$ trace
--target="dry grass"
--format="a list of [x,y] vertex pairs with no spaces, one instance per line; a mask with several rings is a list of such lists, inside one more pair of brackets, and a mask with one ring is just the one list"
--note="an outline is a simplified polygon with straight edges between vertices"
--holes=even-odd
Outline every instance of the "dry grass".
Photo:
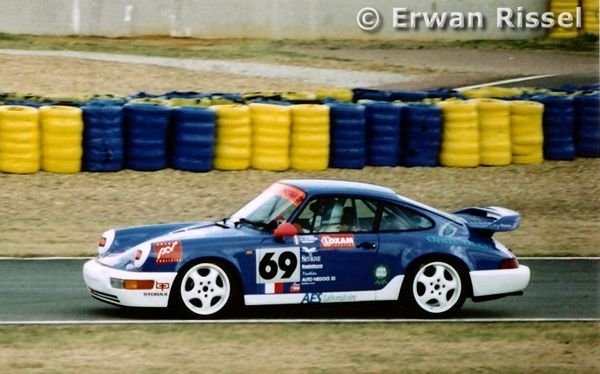
[[522,226],[517,231],[497,236],[506,244],[513,248],[518,255],[573,256],[598,256],[600,241],[600,159],[579,159],[572,162],[549,162],[530,166],[482,167],[471,169],[447,168],[381,168],[369,167],[363,170],[330,169],[322,172],[273,172],[250,170],[238,172],[213,171],[206,173],[189,173],[169,169],[150,173],[137,172],[128,170],[116,173],[82,173],[71,175],[59,175],[41,172],[33,175],[18,175],[0,174],[0,234],[3,245],[0,249],[0,256],[29,256],[94,255],[99,235],[105,230],[115,227],[178,221],[214,220],[226,217],[274,181],[286,178],[306,178],[343,179],[374,183],[390,187],[399,193],[444,210],[451,210],[472,205],[501,205],[522,213]]
[[115,372],[119,371],[155,373],[170,372],[242,372],[246,373],[297,372],[431,372],[458,373],[467,372],[590,373],[600,371],[600,323],[479,324],[391,324],[195,325],[49,327],[0,327],[0,371],[36,373],[48,372],[77,373]]

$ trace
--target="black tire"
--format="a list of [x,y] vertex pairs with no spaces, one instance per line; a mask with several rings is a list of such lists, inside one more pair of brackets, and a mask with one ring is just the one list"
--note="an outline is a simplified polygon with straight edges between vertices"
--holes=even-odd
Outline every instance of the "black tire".
[[240,304],[241,296],[239,290],[240,288],[238,278],[232,270],[225,263],[215,260],[207,260],[194,263],[181,269],[178,274],[171,290],[171,305],[184,316],[203,319],[212,318],[220,318],[231,314]]
[[446,259],[428,259],[411,268],[405,279],[402,296],[410,310],[418,316],[428,318],[445,318],[453,315],[461,308],[469,292],[470,286],[463,266],[454,261]]

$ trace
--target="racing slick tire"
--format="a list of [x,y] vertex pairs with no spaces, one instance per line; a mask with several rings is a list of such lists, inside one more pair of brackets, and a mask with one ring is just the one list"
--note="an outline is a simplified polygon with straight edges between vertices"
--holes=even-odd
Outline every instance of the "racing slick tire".
[[229,267],[219,261],[211,260],[206,260],[194,263],[181,269],[178,274],[172,288],[171,304],[180,312],[187,316],[197,318],[218,318],[227,315],[239,306],[241,301],[238,279],[233,274]]
[[419,316],[430,318],[445,318],[453,315],[461,308],[470,290],[470,284],[467,279],[466,273],[460,265],[454,261],[446,259],[429,259],[419,263],[418,266],[414,267],[408,272],[403,289],[402,296],[410,310]]

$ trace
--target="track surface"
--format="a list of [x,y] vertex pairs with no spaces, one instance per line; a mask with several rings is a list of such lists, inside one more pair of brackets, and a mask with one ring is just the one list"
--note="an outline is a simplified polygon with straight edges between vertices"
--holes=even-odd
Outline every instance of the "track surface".
[[[90,298],[82,280],[81,271],[84,259],[67,260],[0,260],[0,324],[21,321],[46,321],[50,322],[67,321],[110,321],[117,322],[132,321],[169,320],[179,318],[162,310],[148,309],[131,310],[105,304]],[[531,268],[532,280],[524,296],[507,298],[481,303],[467,302],[457,317],[458,319],[497,320],[528,319],[600,319],[600,259],[528,259],[520,261]],[[244,319],[349,319],[394,319],[411,317],[389,305],[368,304],[328,305],[311,306],[263,307],[246,308],[235,318]]]

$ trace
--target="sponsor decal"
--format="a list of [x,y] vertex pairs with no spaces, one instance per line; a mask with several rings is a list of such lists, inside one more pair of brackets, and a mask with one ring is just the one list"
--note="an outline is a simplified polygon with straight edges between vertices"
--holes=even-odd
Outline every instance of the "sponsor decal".
[[324,234],[319,237],[321,249],[344,249],[355,248],[354,238],[352,234]]
[[169,241],[167,242],[153,243],[155,259],[156,264],[167,264],[180,262],[182,259],[182,245],[180,241]]
[[458,227],[452,223],[448,222],[441,226],[437,234],[441,237],[452,237],[457,233],[458,229]]
[[389,276],[390,274],[389,266],[382,264],[374,266],[373,274],[375,278],[375,284],[378,285],[384,285],[388,283]]
[[301,288],[300,284],[296,283],[293,283],[290,287],[290,293],[299,293],[301,289]]
[[301,281],[303,285],[312,284],[320,282],[329,282],[336,281],[336,276],[303,276],[301,280]]
[[301,303],[304,304],[329,303],[337,303],[352,302],[357,301],[357,295],[350,293],[335,294],[313,293],[306,293],[303,298]]
[[144,291],[143,296],[150,297],[163,297],[168,296],[168,292],[145,292]]
[[305,192],[295,187],[283,184],[277,183],[271,187],[272,192],[285,199],[291,202],[293,205],[298,206],[305,200],[306,194]]
[[163,283],[157,282],[156,284],[156,288],[162,291],[163,291],[170,288],[170,284],[168,283]]
[[306,247],[304,246],[300,248],[303,253],[309,254],[311,256],[318,251],[317,247]]
[[459,248],[464,247],[484,249],[492,249],[495,247],[482,243],[478,243],[469,241],[469,240],[457,238],[449,237],[440,237],[431,235],[426,237],[426,241],[430,243],[436,244],[440,244],[452,246],[456,246]]
[[319,238],[315,235],[296,235],[298,236],[294,236],[294,241],[296,245],[309,244],[313,244],[319,241]]

